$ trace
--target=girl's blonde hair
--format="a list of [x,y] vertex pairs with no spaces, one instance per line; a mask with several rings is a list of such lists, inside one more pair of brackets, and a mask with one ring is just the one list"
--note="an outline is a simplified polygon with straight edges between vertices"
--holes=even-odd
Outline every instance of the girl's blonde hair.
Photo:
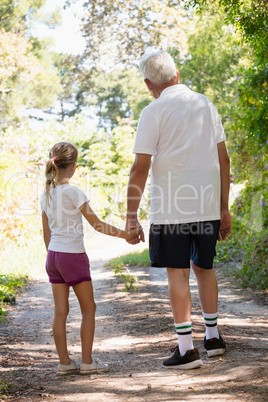
[[45,186],[45,192],[47,203],[51,197],[50,189],[56,187],[59,173],[61,169],[65,169],[69,166],[77,162],[78,152],[77,148],[72,144],[68,142],[59,142],[52,147],[49,152],[49,159],[46,164],[45,175],[46,179]]

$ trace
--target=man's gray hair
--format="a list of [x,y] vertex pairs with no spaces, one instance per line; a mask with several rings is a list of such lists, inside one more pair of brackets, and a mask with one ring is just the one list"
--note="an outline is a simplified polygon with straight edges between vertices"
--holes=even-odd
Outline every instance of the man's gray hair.
[[145,55],[140,61],[139,67],[144,79],[149,79],[152,83],[157,84],[162,84],[167,82],[176,77],[176,67],[174,61],[168,52],[164,51],[157,51]]

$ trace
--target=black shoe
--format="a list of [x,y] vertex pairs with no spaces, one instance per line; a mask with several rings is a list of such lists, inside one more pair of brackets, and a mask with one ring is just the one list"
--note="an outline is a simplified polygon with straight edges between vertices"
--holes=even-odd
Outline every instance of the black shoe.
[[188,369],[199,368],[203,364],[201,360],[200,359],[199,354],[197,349],[187,350],[185,354],[181,357],[180,352],[178,346],[177,346],[170,351],[174,352],[173,356],[167,359],[163,362],[163,365],[168,368],[181,369]]
[[218,338],[206,339],[206,336],[204,339],[204,346],[207,351],[208,358],[209,357],[219,356],[224,354],[226,350],[226,345],[221,336],[220,334],[219,336],[219,340]]

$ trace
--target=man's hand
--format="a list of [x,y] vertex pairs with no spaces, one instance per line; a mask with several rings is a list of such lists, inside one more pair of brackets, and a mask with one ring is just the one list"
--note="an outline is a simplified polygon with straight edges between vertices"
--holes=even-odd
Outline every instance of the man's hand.
[[131,219],[133,220],[127,220],[126,223],[125,230],[129,232],[130,231],[134,229],[139,229],[139,236],[136,238],[126,242],[133,245],[137,244],[141,241],[144,242],[145,240],[144,232],[143,231],[142,227],[136,218],[135,220]]
[[220,228],[218,240],[220,241],[222,240],[226,240],[227,236],[231,233],[232,229],[231,228],[231,216],[229,211],[227,210],[221,212],[221,215]]

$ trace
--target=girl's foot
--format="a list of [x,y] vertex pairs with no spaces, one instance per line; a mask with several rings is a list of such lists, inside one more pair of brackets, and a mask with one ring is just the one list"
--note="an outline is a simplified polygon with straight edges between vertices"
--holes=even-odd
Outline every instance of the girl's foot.
[[80,374],[94,374],[108,372],[110,369],[109,365],[102,362],[102,361],[96,358],[92,358],[93,362],[90,364],[81,363],[80,368]]
[[58,363],[57,375],[67,375],[79,373],[79,368],[75,361],[73,360],[71,360],[71,363],[67,365],[59,364]]

